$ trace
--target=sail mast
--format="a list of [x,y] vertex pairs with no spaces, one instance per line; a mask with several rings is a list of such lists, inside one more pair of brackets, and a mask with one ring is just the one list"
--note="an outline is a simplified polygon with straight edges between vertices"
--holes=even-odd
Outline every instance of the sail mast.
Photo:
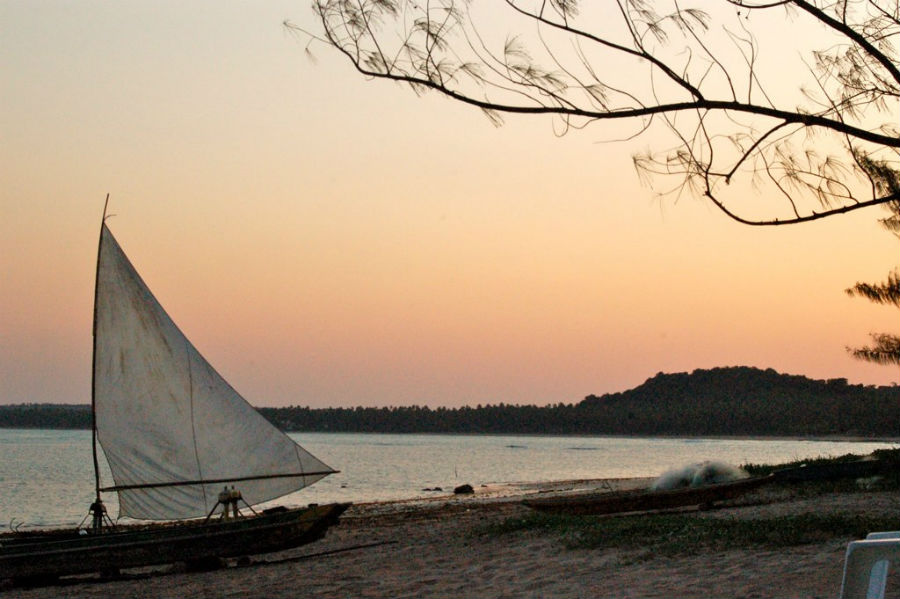
[[105,225],[109,196],[108,192],[105,201],[101,223],[100,236],[98,243],[98,250],[95,277],[94,304],[92,330],[92,368],[91,391],[91,413],[92,435],[92,450],[95,484],[95,501],[98,505],[101,501],[100,494],[100,477],[97,446],[98,442],[97,434],[96,401],[96,371],[97,349],[97,295],[99,280],[100,257],[102,249],[103,229]]

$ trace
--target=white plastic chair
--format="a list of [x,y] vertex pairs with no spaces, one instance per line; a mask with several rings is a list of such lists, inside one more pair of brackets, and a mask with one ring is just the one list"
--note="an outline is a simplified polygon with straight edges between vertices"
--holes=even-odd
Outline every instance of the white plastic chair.
[[840,599],[883,599],[890,563],[900,561],[900,531],[870,533],[865,540],[851,542],[847,548]]

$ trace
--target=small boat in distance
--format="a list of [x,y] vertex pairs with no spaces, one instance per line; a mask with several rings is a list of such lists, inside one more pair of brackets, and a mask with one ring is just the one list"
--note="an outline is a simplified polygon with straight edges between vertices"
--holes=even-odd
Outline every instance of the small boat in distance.
[[[216,560],[286,549],[317,540],[350,504],[311,505],[305,508],[276,508],[259,512],[250,507],[299,490],[335,472],[266,420],[221,377],[176,326],[139,275],[108,228],[104,211],[99,243],[95,289],[92,393],[93,457],[95,476],[95,501],[90,507],[91,526],[75,530],[0,534],[0,578],[39,583],[67,575],[97,572],[113,573],[123,568],[181,562],[200,564]],[[108,517],[100,494],[111,492],[118,494],[119,516],[167,523],[118,526]],[[102,486],[98,456],[98,442],[108,462],[114,484]]]

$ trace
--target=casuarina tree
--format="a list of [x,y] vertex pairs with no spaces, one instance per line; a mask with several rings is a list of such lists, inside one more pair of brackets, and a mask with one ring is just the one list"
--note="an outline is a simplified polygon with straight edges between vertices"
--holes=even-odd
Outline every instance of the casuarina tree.
[[[664,196],[685,194],[705,199],[730,218],[749,225],[770,226],[801,223],[872,207],[888,206],[896,228],[900,192],[897,175],[900,163],[900,2],[895,0],[485,0],[313,0],[322,29],[314,33],[286,24],[306,37],[310,45],[321,43],[340,51],[363,76],[408,84],[417,93],[434,92],[480,109],[497,125],[512,114],[554,117],[557,133],[594,131],[603,140],[643,137],[652,149],[633,155],[638,174]],[[876,334],[874,347],[855,350],[861,358],[890,363],[897,362],[898,336]],[[898,275],[894,271],[884,285],[859,284],[847,291],[880,302],[897,304]]]
[[666,193],[690,193],[707,199],[731,218],[752,225],[777,225],[807,221],[896,201],[900,196],[871,170],[874,163],[896,170],[900,156],[900,68],[895,44],[900,36],[898,0],[607,0],[596,2],[567,0],[313,0],[322,31],[302,33],[339,51],[365,76],[407,83],[417,92],[432,91],[479,108],[498,124],[508,114],[553,115],[562,131],[592,128],[602,135],[648,136],[658,147],[633,157],[639,173]]

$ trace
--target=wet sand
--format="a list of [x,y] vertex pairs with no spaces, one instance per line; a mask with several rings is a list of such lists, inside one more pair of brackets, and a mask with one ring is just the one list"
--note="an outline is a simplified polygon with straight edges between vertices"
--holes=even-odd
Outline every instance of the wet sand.
[[[253,557],[248,566],[231,559],[229,568],[192,574],[170,566],[143,571],[138,578],[100,582],[88,581],[33,589],[5,589],[3,598],[198,597],[286,597],[353,598],[442,597],[502,598],[547,597],[569,598],[642,597],[834,597],[839,595],[845,547],[851,538],[835,538],[819,544],[774,550],[736,547],[724,552],[700,551],[678,556],[638,556],[639,550],[573,550],[565,548],[559,537],[531,532],[487,535],[485,525],[529,513],[519,501],[524,494],[561,492],[584,488],[629,488],[647,483],[635,480],[546,483],[504,490],[481,488],[474,495],[435,497],[425,501],[395,502],[353,505],[322,541],[288,551]],[[741,500],[742,506],[696,513],[699,517],[755,518],[814,512],[874,514],[900,513],[900,498],[893,492],[831,494],[803,500],[783,491],[762,490]]]

